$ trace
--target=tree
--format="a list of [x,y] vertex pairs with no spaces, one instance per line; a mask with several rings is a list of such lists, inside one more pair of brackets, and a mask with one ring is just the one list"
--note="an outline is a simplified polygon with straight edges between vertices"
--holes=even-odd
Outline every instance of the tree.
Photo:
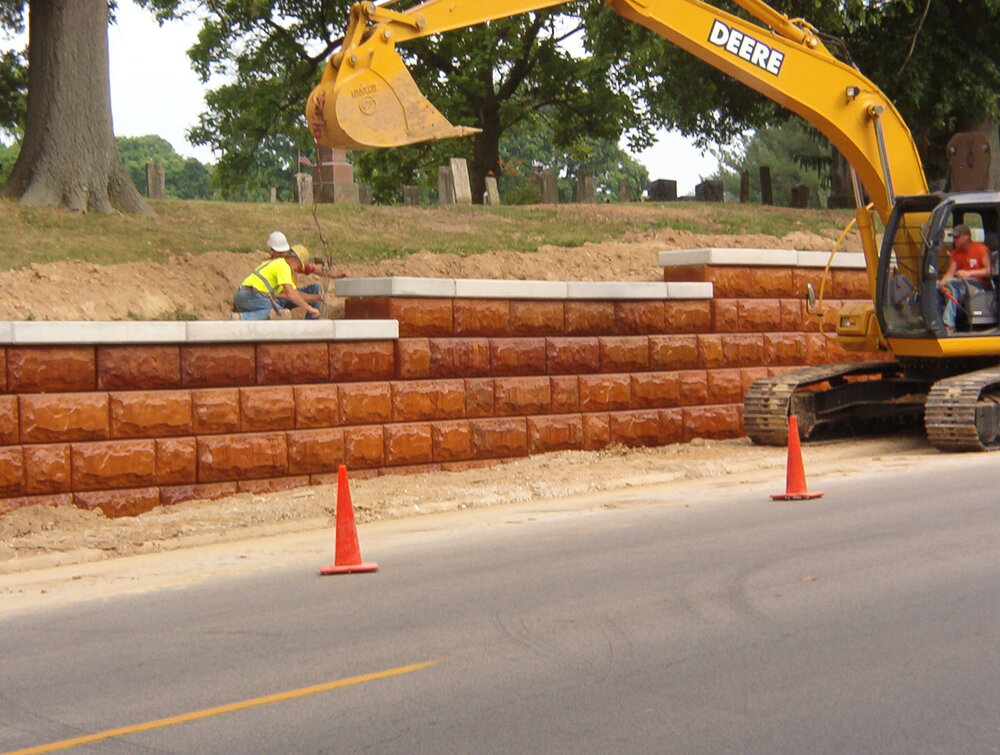
[[[39,206],[66,206],[74,210],[150,212],[129,177],[116,150],[112,127],[107,30],[109,19],[108,0],[31,0],[29,13],[28,87],[24,134],[19,156],[4,187],[4,194],[19,198],[23,204]],[[4,9],[0,15],[7,23],[20,22],[23,12],[22,0],[1,0]]]
[[163,166],[167,197],[181,199],[208,199],[212,197],[211,178],[211,170],[195,158],[186,158],[176,153],[172,145],[160,136],[148,135],[139,137],[117,137],[116,142],[118,150],[133,181],[137,187],[146,187],[146,165],[151,162],[158,162]]

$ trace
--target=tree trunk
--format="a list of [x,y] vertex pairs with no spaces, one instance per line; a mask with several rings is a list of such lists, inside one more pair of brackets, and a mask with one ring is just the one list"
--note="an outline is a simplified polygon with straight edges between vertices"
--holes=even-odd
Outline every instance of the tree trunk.
[[484,118],[482,124],[482,131],[474,136],[472,174],[470,178],[473,203],[482,204],[485,191],[485,178],[490,173],[499,180],[500,174],[499,144],[500,134],[499,113],[497,108],[496,118]]
[[107,25],[109,20],[107,0],[31,0],[29,7],[29,55],[27,113],[22,148],[3,191],[26,205],[53,207],[63,205],[74,211],[113,211],[152,213],[124,168],[114,140],[111,111]]

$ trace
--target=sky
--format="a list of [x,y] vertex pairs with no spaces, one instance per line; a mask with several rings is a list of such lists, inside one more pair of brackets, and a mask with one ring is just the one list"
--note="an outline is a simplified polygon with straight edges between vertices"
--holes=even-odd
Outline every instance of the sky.
[[[195,157],[203,162],[214,162],[215,158],[209,148],[192,146],[187,140],[185,132],[197,123],[199,114],[204,111],[204,87],[190,67],[187,51],[195,41],[199,26],[197,22],[170,22],[160,27],[149,12],[138,7],[130,0],[119,0],[116,25],[109,27],[110,71],[113,119],[116,136],[158,135],[168,140],[179,154]],[[677,181],[679,195],[693,194],[695,185],[717,169],[717,161],[691,144],[689,140],[677,133],[661,132],[656,145],[635,155],[636,159],[648,168],[650,179],[672,179]]]

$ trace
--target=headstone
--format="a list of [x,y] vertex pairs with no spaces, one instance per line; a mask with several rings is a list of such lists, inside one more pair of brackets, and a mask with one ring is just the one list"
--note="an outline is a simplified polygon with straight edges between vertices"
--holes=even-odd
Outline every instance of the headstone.
[[419,199],[420,195],[419,188],[415,186],[403,186],[403,204],[407,206],[414,206],[419,205]]
[[373,192],[371,186],[367,184],[358,184],[359,198],[359,202],[364,205],[373,205]]
[[466,158],[450,158],[449,165],[454,194],[454,201],[456,204],[471,205],[472,201],[471,187]]
[[744,204],[749,202],[750,180],[750,176],[748,170],[742,170],[740,176],[740,194],[739,201]]
[[946,151],[949,167],[950,190],[955,191],[967,191],[988,190],[992,151],[986,136],[978,132],[964,132],[953,135],[947,144]]
[[628,179],[619,179],[618,184],[618,200],[622,202],[626,202],[630,201],[630,195]]
[[677,184],[676,180],[658,179],[650,183],[647,189],[647,194],[650,201],[677,201]]
[[452,172],[450,166],[439,166],[438,185],[439,205],[450,205],[455,204],[455,190]]
[[773,205],[773,198],[770,167],[766,166],[759,166],[759,171],[761,191],[761,200],[763,205]]
[[577,175],[576,202],[581,203],[594,203],[596,200],[596,181],[591,171],[587,170],[579,170]]
[[558,186],[555,174],[551,169],[544,169],[538,174],[539,190],[542,204],[559,204]]
[[695,188],[695,197],[697,201],[712,202],[722,202],[724,198],[724,193],[723,182],[720,180],[710,180],[699,183]]
[[485,177],[485,203],[491,206],[498,206],[501,204],[497,180],[495,176],[489,175]]
[[352,182],[350,183],[329,183],[318,186],[314,185],[314,203],[331,203],[360,204],[360,194],[358,184]]
[[165,195],[165,176],[162,164],[156,162],[146,163],[147,195],[149,199],[160,200],[164,199]]
[[294,176],[294,191],[295,201],[299,204],[307,204],[313,202],[313,180],[311,174],[303,173],[296,173]]
[[353,167],[346,159],[346,151],[327,147],[317,147],[317,164],[312,168],[313,188],[314,201],[318,203],[334,203],[339,202],[358,203],[358,191],[354,180]]
[[269,187],[269,200],[272,204],[277,202],[277,191],[276,187]]
[[808,208],[809,204],[809,186],[798,184],[791,187],[791,206],[794,208]]

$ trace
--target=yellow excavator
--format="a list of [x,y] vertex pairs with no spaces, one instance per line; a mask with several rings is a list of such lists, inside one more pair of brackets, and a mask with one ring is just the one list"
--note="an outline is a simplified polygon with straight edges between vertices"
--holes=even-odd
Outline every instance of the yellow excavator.
[[[795,414],[803,438],[888,427],[923,417],[929,441],[942,450],[992,450],[1000,448],[1000,336],[996,254],[1000,241],[1000,192],[930,193],[916,147],[904,120],[883,92],[852,66],[837,59],[823,43],[821,34],[805,20],[789,18],[759,0],[733,0],[762,24],[758,25],[697,0],[605,0],[617,13],[649,29],[802,117],[825,135],[851,164],[857,210],[856,215],[873,302],[846,304],[837,314],[836,337],[841,346],[856,351],[890,350],[896,360],[813,367],[758,381],[749,389],[744,402],[744,429],[756,443],[785,444],[789,414]],[[398,12],[376,2],[355,2],[340,50],[329,57],[321,82],[309,96],[305,115],[318,144],[351,150],[381,148],[473,134],[476,129],[452,125],[420,92],[394,47],[409,40],[562,4],[569,0],[430,0]],[[992,280],[959,304],[958,328],[952,334],[943,324],[938,279],[948,264],[952,227],[964,225],[993,252]],[[876,239],[875,212],[884,226],[881,246]]]

